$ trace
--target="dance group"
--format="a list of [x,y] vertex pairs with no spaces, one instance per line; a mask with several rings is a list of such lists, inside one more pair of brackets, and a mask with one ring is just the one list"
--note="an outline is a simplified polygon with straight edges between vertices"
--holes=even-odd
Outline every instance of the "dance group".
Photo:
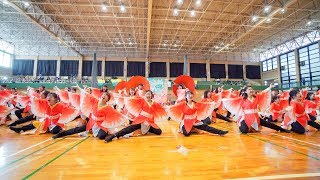
[[[159,126],[164,121],[173,120],[179,123],[179,132],[188,137],[193,133],[204,131],[222,136],[228,133],[228,131],[220,130],[211,126],[217,119],[237,123],[241,133],[260,132],[262,126],[270,128],[280,132],[292,132],[303,134],[307,131],[307,125],[320,131],[320,126],[317,121],[319,107],[320,91],[313,93],[306,90],[291,89],[283,92],[271,90],[272,86],[260,92],[255,92],[251,86],[245,86],[238,91],[231,89],[225,91],[222,87],[204,91],[202,100],[198,102],[194,101],[194,96],[196,92],[194,81],[190,76],[182,75],[175,80],[172,89],[177,98],[174,102],[161,103],[156,101],[155,95],[150,89],[150,84],[146,78],[139,76],[132,77],[128,82],[124,81],[119,82],[112,93],[105,85],[101,89],[88,87],[80,88],[79,86],[62,89],[55,87],[53,92],[47,91],[43,85],[38,90],[28,87],[26,94],[19,93],[16,89],[9,89],[4,85],[0,87],[0,124],[6,124],[13,132],[24,134],[30,134],[53,133],[53,139],[75,134],[86,137],[91,130],[93,136],[108,142],[118,138],[132,136],[136,130],[140,130],[142,135],[149,133],[161,135],[162,131]],[[74,120],[78,123],[70,123]]]

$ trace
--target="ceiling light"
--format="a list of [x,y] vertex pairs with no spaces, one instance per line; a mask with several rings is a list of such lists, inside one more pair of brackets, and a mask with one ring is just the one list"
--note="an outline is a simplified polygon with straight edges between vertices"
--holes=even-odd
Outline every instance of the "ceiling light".
[[311,26],[312,25],[312,21],[310,20],[308,20],[306,24],[307,26]]
[[124,4],[122,3],[120,6],[120,10],[122,13],[126,12],[126,8]]
[[130,41],[129,44],[130,46],[134,44]]
[[175,7],[173,11],[173,15],[176,16],[178,16],[179,13],[178,8]]
[[252,20],[251,18],[252,22],[257,22],[259,20],[259,16],[257,15],[252,16]]
[[121,45],[121,42],[119,41],[118,40],[117,45]]
[[163,47],[166,47],[168,45],[165,43],[163,43]]
[[196,0],[195,4],[197,5],[195,6],[201,6],[201,0]]
[[7,5],[8,3],[8,1],[6,0],[1,1],[3,2],[3,4]]
[[107,9],[107,5],[103,4],[101,7],[102,11],[106,11]]
[[190,16],[193,17],[195,17],[196,13],[194,9],[193,8],[190,12]]
[[265,20],[266,23],[270,23],[272,19],[269,17],[268,16]]
[[272,8],[272,6],[270,5],[268,5],[264,7],[263,12],[267,14],[270,13],[270,12]]
[[286,10],[285,8],[281,8],[280,11],[281,14],[283,14],[287,11]]
[[177,4],[180,5],[184,4],[183,3],[183,0],[177,0]]
[[25,7],[29,7],[30,5],[30,3],[26,1],[24,2],[23,3]]
[[175,44],[174,43],[174,47],[177,47],[179,45]]

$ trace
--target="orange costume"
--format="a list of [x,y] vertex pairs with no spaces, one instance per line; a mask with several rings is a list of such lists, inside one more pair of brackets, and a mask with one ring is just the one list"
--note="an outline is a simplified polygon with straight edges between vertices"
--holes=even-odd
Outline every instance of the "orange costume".
[[305,106],[303,102],[300,102],[292,100],[290,103],[290,107],[286,109],[288,109],[288,111],[285,116],[284,120],[282,124],[282,126],[286,127],[297,121],[297,122],[305,128],[309,119],[309,117],[305,111]]
[[182,130],[183,125],[187,133],[191,133],[190,132],[194,125],[195,126],[204,124],[201,121],[209,116],[215,108],[216,103],[212,102],[193,102],[191,106],[186,103],[187,102],[183,102],[176,105],[170,106],[168,110],[169,116],[174,120],[180,123],[180,128],[178,129]]
[[162,120],[167,119],[167,114],[163,107],[158,103],[153,101],[151,102],[153,103],[148,103],[144,98],[136,97],[126,97],[125,100],[125,105],[129,113],[133,115],[134,117],[132,125],[141,124],[141,130],[142,134],[146,134],[149,130],[150,126],[156,129],[160,129],[156,123]]
[[270,110],[272,117],[272,121],[278,120],[278,118],[282,116],[283,113],[281,112],[283,109],[280,104],[273,102],[273,104],[272,102],[270,106]]
[[260,120],[259,114],[258,113],[259,111],[264,112],[270,104],[271,100],[271,88],[269,88],[257,94],[256,95],[253,101],[251,101],[242,97],[226,99],[222,99],[224,108],[231,112],[231,113],[236,115],[239,126],[240,126],[242,121],[245,121],[245,124],[249,127],[251,127],[256,130],[259,130]]
[[75,118],[78,114],[79,113],[76,109],[69,107],[65,106],[64,104],[59,102],[52,106],[51,107],[46,99],[32,98],[31,101],[31,109],[32,113],[38,117],[44,118],[41,120],[43,123],[42,131],[46,132],[49,127],[50,131],[57,126],[63,128],[65,123],[69,122]]
[[95,137],[97,136],[100,129],[102,129],[106,134],[108,131],[108,129],[112,129],[121,126],[126,121],[126,117],[122,114],[114,109],[113,110],[112,104],[109,99],[106,105],[100,106],[99,104],[99,100],[92,95],[82,90],[81,95],[81,108],[82,112],[85,116],[89,117],[89,121],[87,124],[86,129],[87,131],[91,129]]

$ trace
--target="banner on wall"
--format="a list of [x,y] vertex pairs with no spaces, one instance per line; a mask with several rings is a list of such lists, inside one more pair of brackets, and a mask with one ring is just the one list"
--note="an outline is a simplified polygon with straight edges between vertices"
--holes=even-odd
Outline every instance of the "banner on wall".
[[150,83],[150,87],[153,92],[154,92],[155,96],[154,98],[156,102],[161,103],[165,103],[167,102],[168,86],[168,81],[167,79],[159,78],[147,78]]
[[111,79],[112,86],[115,87],[118,83],[122,81],[122,79]]

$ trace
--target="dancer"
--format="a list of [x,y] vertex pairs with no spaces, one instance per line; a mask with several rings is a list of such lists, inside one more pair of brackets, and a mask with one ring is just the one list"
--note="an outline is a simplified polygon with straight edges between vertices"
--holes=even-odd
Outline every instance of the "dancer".
[[111,95],[107,92],[103,93],[99,100],[90,94],[82,90],[81,95],[81,109],[83,114],[89,117],[89,120],[87,124],[64,131],[62,131],[52,137],[57,138],[75,134],[87,131],[92,130],[94,137],[98,137],[100,140],[105,139],[109,131],[114,131],[114,128],[121,126],[126,121],[126,117],[114,109],[113,110],[112,104],[110,101]]
[[186,102],[182,102],[176,105],[170,106],[168,108],[168,112],[170,116],[173,120],[178,121],[180,124],[179,130],[186,136],[190,136],[191,132],[193,128],[209,132],[214,134],[223,135],[227,134],[229,132],[217,129],[213,127],[209,126],[201,121],[210,115],[217,104],[213,102],[198,102],[193,101],[194,94],[190,91],[189,90],[186,94]]
[[37,117],[41,117],[43,119],[39,119],[39,121],[35,121],[31,124],[19,128],[13,127],[9,128],[17,133],[19,133],[22,131],[35,130],[35,131],[39,130],[41,134],[42,133],[46,133],[48,131],[52,133],[52,134],[56,134],[61,131],[64,126],[64,122],[68,122],[72,120],[78,115],[78,111],[77,110],[73,108],[67,107],[61,103],[60,102],[58,95],[55,93],[49,93],[47,97],[47,100],[44,99],[34,98],[31,99],[31,110]]
[[[310,111],[310,115],[313,116],[314,113],[313,110],[314,109],[311,100],[313,95],[310,94],[308,98],[310,99],[309,102],[305,103],[303,100],[303,96],[301,92],[295,89],[289,92],[289,102],[290,106],[287,109],[284,120],[281,125],[285,128],[289,128],[291,125],[291,131],[292,131],[299,134],[304,134],[306,131],[307,124],[317,129],[318,130],[320,130],[320,125],[314,121],[315,119],[312,117],[314,119],[310,119],[310,116],[306,113]],[[307,108],[307,112],[306,111]]]
[[251,86],[246,86],[243,90],[242,97],[225,99],[222,100],[225,108],[233,114],[235,114],[236,118],[238,122],[240,132],[245,134],[251,132],[260,131],[260,126],[267,127],[278,131],[285,132],[290,132],[290,131],[282,128],[263,119],[259,116],[258,112],[264,112],[270,104],[271,100],[271,88],[275,86],[270,85],[270,87],[259,93],[255,94],[255,92]]
[[141,129],[142,134],[145,134],[149,132],[158,135],[162,134],[162,130],[158,127],[159,126],[155,123],[162,120],[167,119],[167,115],[164,109],[161,105],[153,101],[154,96],[153,92],[151,90],[147,90],[145,96],[145,98],[135,97],[130,97],[125,99],[125,105],[129,113],[133,114],[135,117],[132,124],[116,133],[113,134],[106,137],[105,141],[107,142],[111,142],[114,138],[118,138],[126,135],[127,134],[134,132],[136,130]]

